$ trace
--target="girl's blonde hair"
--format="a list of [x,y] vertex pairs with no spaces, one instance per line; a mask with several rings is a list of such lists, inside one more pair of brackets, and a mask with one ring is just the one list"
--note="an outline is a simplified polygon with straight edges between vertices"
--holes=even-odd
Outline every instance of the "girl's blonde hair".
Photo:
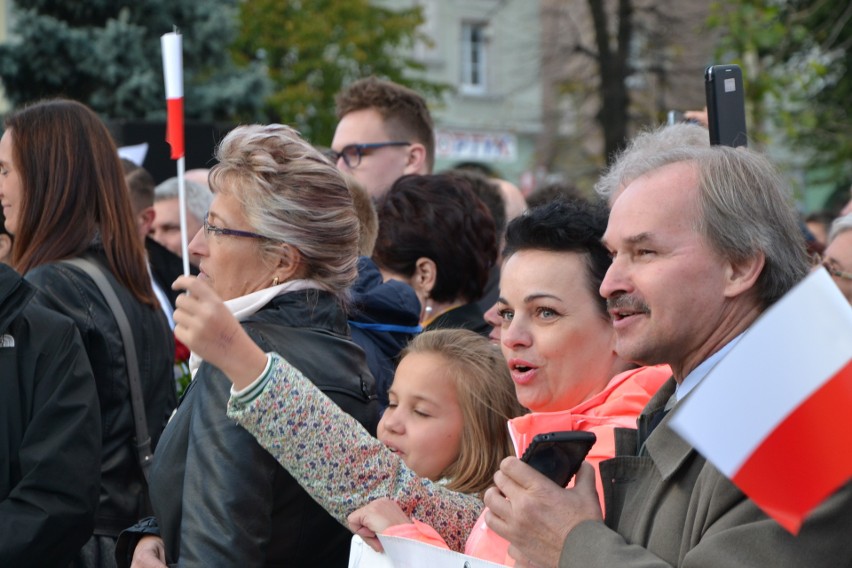
[[442,356],[447,361],[447,370],[454,383],[463,418],[461,445],[458,459],[443,472],[441,477],[448,480],[447,487],[458,492],[480,494],[493,484],[493,475],[497,470],[502,459],[514,453],[507,427],[507,420],[527,413],[517,400],[507,363],[499,349],[482,336],[465,329],[442,329],[424,332],[415,337],[401,353],[401,357],[414,353],[433,353]]

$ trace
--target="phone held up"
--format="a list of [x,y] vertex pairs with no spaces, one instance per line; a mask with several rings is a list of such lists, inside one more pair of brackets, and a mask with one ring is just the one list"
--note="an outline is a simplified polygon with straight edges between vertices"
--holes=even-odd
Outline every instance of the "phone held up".
[[536,435],[520,459],[555,482],[561,487],[565,487],[577,471],[596,440],[595,434],[590,432],[576,431],[559,431]]
[[705,73],[705,89],[710,137],[710,144],[715,145],[724,145],[733,147],[747,146],[747,136],[744,93],[742,71],[738,65],[713,65],[706,68]]

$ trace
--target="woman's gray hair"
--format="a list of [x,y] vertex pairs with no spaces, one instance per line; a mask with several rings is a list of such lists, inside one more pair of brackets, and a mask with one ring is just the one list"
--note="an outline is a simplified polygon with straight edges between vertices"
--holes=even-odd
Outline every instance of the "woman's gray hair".
[[829,245],[838,235],[847,231],[852,230],[852,213],[839,217],[832,222],[827,240]]
[[689,162],[694,165],[698,177],[700,211],[697,230],[702,233],[712,247],[725,258],[733,262],[744,261],[762,252],[765,257],[765,265],[756,283],[758,296],[764,308],[775,302],[807,274],[809,267],[804,236],[799,226],[798,215],[793,205],[788,187],[773,164],[763,154],[744,148],[732,148],[725,146],[698,146],[692,145],[655,153],[646,152],[642,158],[632,161],[623,173],[627,183],[667,165],[682,162]]
[[648,155],[688,146],[709,147],[709,134],[707,129],[697,124],[685,123],[678,123],[673,125],[666,125],[654,129],[641,132],[632,139],[627,147],[623,149],[594,186],[595,192],[611,205],[613,201],[624,187],[633,179],[628,178],[629,173],[636,163],[641,163]]
[[209,178],[212,191],[227,194],[237,199],[253,231],[272,239],[264,245],[266,252],[273,255],[280,252],[279,240],[298,249],[307,268],[305,278],[314,279],[342,298],[357,276],[356,268],[359,233],[359,223],[354,210],[352,198],[343,178],[334,165],[290,127],[278,124],[241,126],[234,129],[223,139],[216,151],[217,164],[212,168]]

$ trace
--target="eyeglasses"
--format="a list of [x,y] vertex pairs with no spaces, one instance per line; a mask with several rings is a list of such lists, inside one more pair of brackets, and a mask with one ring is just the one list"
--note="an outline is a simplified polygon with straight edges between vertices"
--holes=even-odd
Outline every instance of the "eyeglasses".
[[843,271],[836,262],[830,259],[824,259],[818,256],[818,264],[820,264],[828,271],[831,276],[844,280],[852,280],[852,272]]
[[272,240],[260,234],[245,231],[223,228],[213,225],[208,222],[208,215],[205,215],[203,222],[203,229],[206,237],[209,237],[211,233],[220,236],[229,236],[268,240]]
[[348,168],[353,169],[358,167],[365,153],[370,150],[394,146],[408,146],[412,143],[403,141],[391,141],[387,142],[383,142],[360,144],[351,144],[343,147],[341,151],[337,152],[331,149],[327,153],[328,156],[335,164],[341,157]]

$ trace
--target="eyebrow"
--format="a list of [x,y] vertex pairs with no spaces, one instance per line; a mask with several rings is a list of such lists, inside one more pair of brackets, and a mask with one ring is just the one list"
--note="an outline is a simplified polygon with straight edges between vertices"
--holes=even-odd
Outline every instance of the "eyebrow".
[[[421,402],[429,403],[437,406],[441,406],[438,402],[423,395],[419,395],[415,394],[410,397],[414,402],[414,403]],[[393,394],[399,400],[399,394],[392,390],[392,388],[388,390],[388,395]]]
[[[541,292],[537,293],[533,293],[528,295],[523,298],[522,302],[526,304],[536,300],[543,299],[551,299],[562,302],[562,298],[552,294]],[[510,303],[501,296],[497,300],[498,303],[509,305]]]
[[[643,232],[635,235],[628,236],[624,240],[627,244],[634,245],[654,240],[651,232]],[[601,243],[605,248],[610,248],[608,243],[605,237],[601,237]]]

